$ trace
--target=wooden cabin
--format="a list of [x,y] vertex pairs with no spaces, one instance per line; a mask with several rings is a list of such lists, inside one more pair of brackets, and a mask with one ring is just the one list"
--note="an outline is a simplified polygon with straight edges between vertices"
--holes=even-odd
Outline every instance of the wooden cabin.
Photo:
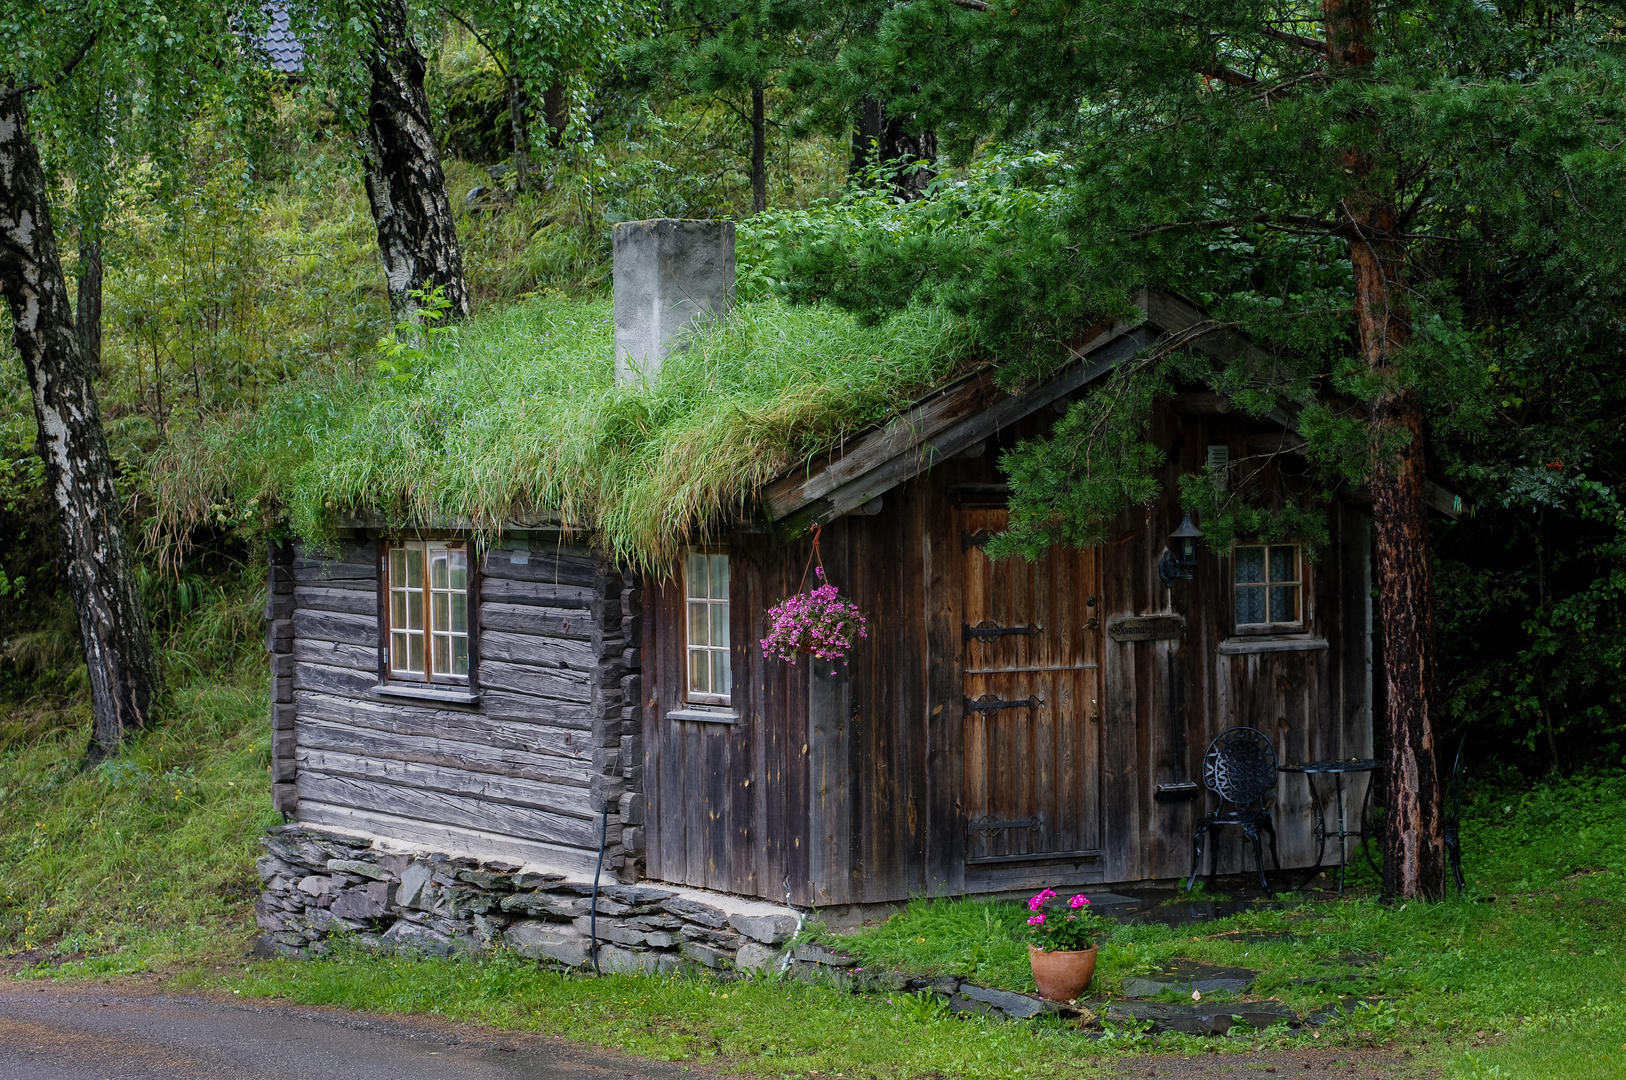
[[[1019,439],[1044,433],[1072,397],[1116,364],[1201,321],[1201,313],[1174,298],[1145,295],[1145,322],[1102,330],[1060,375],[1012,396],[995,390],[985,374],[966,378],[761,492],[762,520],[735,526],[669,577],[644,582],[642,639],[645,853],[649,878],[819,907],[1080,884],[1166,881],[1190,873],[1192,831],[1213,797],[1201,789],[1202,754],[1211,738],[1230,726],[1251,725],[1272,738],[1283,763],[1372,754],[1369,510],[1335,502],[1325,549],[1243,543],[1222,552],[1201,546],[1191,580],[1165,585],[1158,567],[1182,518],[1176,479],[1215,461],[1262,473],[1263,484],[1302,464],[1289,416],[1252,423],[1213,394],[1182,394],[1156,405],[1150,438],[1167,452],[1160,501],[1124,514],[1102,547],[1052,550],[1040,561],[990,560],[983,545],[1006,524],[1006,486],[997,461]],[[821,523],[822,565],[870,621],[848,664],[764,660],[765,611],[797,589],[810,556],[809,524]],[[1275,809],[1283,866],[1313,865],[1312,813],[1303,777],[1282,776]],[[723,684],[693,627],[727,618],[729,678]],[[1225,844],[1221,873],[1244,869],[1242,844]],[[1197,344],[1223,355],[1247,344],[1218,334]]]
[[[983,545],[1007,520],[1000,454],[1024,437],[1042,434],[1091,382],[1170,335],[1190,335],[1204,316],[1181,300],[1148,292],[1142,322],[1097,328],[1057,376],[1010,394],[981,371],[938,388],[905,413],[762,488],[750,518],[726,523],[667,572],[638,578],[597,554],[590,531],[568,534],[549,516],[510,523],[499,546],[482,547],[454,520],[403,533],[365,516],[344,522],[336,549],[272,545],[269,644],[273,652],[275,805],[289,818],[395,842],[581,874],[600,857],[625,881],[642,878],[814,908],[1072,885],[1167,881],[1189,873],[1192,832],[1213,797],[1200,787],[1203,749],[1222,729],[1247,724],[1270,736],[1283,762],[1371,755],[1373,646],[1368,509],[1350,502],[1329,505],[1325,548],[1243,542],[1221,551],[1200,543],[1188,580],[1159,573],[1181,516],[1176,479],[1214,462],[1267,488],[1304,465],[1289,413],[1249,420],[1212,393],[1183,393],[1157,403],[1149,437],[1167,452],[1159,501],[1125,513],[1099,548],[1052,550],[1039,561],[990,560]],[[869,633],[844,664],[764,660],[768,609],[798,590],[817,523],[823,566],[869,618]],[[1284,867],[1313,864],[1312,811],[1303,777],[1283,775],[1274,810]],[[1190,344],[1225,358],[1251,345],[1232,333],[1192,335]],[[732,289],[732,233],[726,258],[707,262],[722,288]],[[1242,843],[1224,844],[1221,873],[1244,869]],[[617,327],[622,323],[622,235],[617,236]],[[649,259],[661,275],[684,260]]]

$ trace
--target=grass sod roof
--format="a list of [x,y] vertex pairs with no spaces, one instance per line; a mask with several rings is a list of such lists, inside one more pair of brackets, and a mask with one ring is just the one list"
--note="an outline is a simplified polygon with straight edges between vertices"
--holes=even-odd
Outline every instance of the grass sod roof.
[[500,532],[504,522],[547,511],[595,532],[607,550],[635,567],[659,570],[726,516],[749,513],[755,488],[847,435],[903,410],[925,389],[976,363],[970,331],[939,308],[912,307],[873,327],[824,304],[790,306],[772,299],[743,303],[668,359],[650,385],[617,386],[613,375],[611,304],[540,297],[472,318],[441,340],[409,377],[308,375],[285,386],[256,411],[236,413],[175,438],[152,468],[157,533],[174,537],[212,515],[286,522],[296,534],[315,541],[331,536],[340,515],[372,509],[400,526],[447,517],[468,519],[480,531]]

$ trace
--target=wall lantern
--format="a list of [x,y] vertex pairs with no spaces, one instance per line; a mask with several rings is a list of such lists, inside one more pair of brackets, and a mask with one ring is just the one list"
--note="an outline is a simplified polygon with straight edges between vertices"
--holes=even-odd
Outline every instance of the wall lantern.
[[1179,581],[1192,579],[1197,563],[1197,545],[1203,534],[1192,522],[1190,512],[1186,511],[1180,525],[1169,537],[1169,543],[1158,565],[1159,576],[1165,586],[1171,588]]

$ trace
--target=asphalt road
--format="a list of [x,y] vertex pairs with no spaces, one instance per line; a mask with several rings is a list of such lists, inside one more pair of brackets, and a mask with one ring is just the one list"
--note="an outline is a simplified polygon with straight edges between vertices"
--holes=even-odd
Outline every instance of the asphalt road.
[[447,1080],[698,1080],[696,1072],[577,1047],[544,1036],[512,1035],[422,1018],[375,1017],[351,1012],[209,996],[174,995],[98,985],[19,983],[0,983],[0,1080]]

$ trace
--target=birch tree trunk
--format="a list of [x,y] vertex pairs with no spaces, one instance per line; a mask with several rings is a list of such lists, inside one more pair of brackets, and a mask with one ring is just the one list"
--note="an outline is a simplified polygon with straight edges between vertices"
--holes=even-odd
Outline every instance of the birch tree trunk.
[[[1376,577],[1383,643],[1386,820],[1384,839],[1384,892],[1391,896],[1432,899],[1444,894],[1445,856],[1432,710],[1437,672],[1424,480],[1424,427],[1421,407],[1413,392],[1398,387],[1393,354],[1407,343],[1410,331],[1405,277],[1407,257],[1392,193],[1375,190],[1371,158],[1363,150],[1351,148],[1342,152],[1342,167],[1356,182],[1344,204],[1353,268],[1360,347],[1368,367],[1389,387],[1371,404]],[[1357,78],[1371,67],[1373,22],[1370,0],[1324,0],[1329,63],[1335,73]]]
[[56,510],[70,590],[76,609],[90,684],[94,723],[88,758],[94,761],[116,753],[125,737],[148,723],[159,685],[159,670],[130,548],[123,533],[121,508],[88,360],[81,347],[49,213],[46,180],[29,130],[25,95],[0,89],[0,284],[12,316],[15,342],[27,370],[38,427],[38,447]]
[[100,240],[93,240],[81,244],[77,280],[76,331],[82,356],[92,377],[100,376],[101,364],[103,290],[103,269]]
[[426,285],[442,287],[454,317],[466,316],[470,309],[458,243],[424,87],[425,63],[411,36],[403,0],[380,0],[375,9],[374,48],[367,61],[371,83],[367,128],[361,136],[366,187],[372,210],[392,306],[397,319],[409,318],[415,307],[409,293]]
[[519,193],[527,190],[529,179],[529,134],[526,114],[528,103],[523,85],[517,73],[511,70],[507,76],[511,134],[513,146],[513,163],[515,174],[515,191]]

